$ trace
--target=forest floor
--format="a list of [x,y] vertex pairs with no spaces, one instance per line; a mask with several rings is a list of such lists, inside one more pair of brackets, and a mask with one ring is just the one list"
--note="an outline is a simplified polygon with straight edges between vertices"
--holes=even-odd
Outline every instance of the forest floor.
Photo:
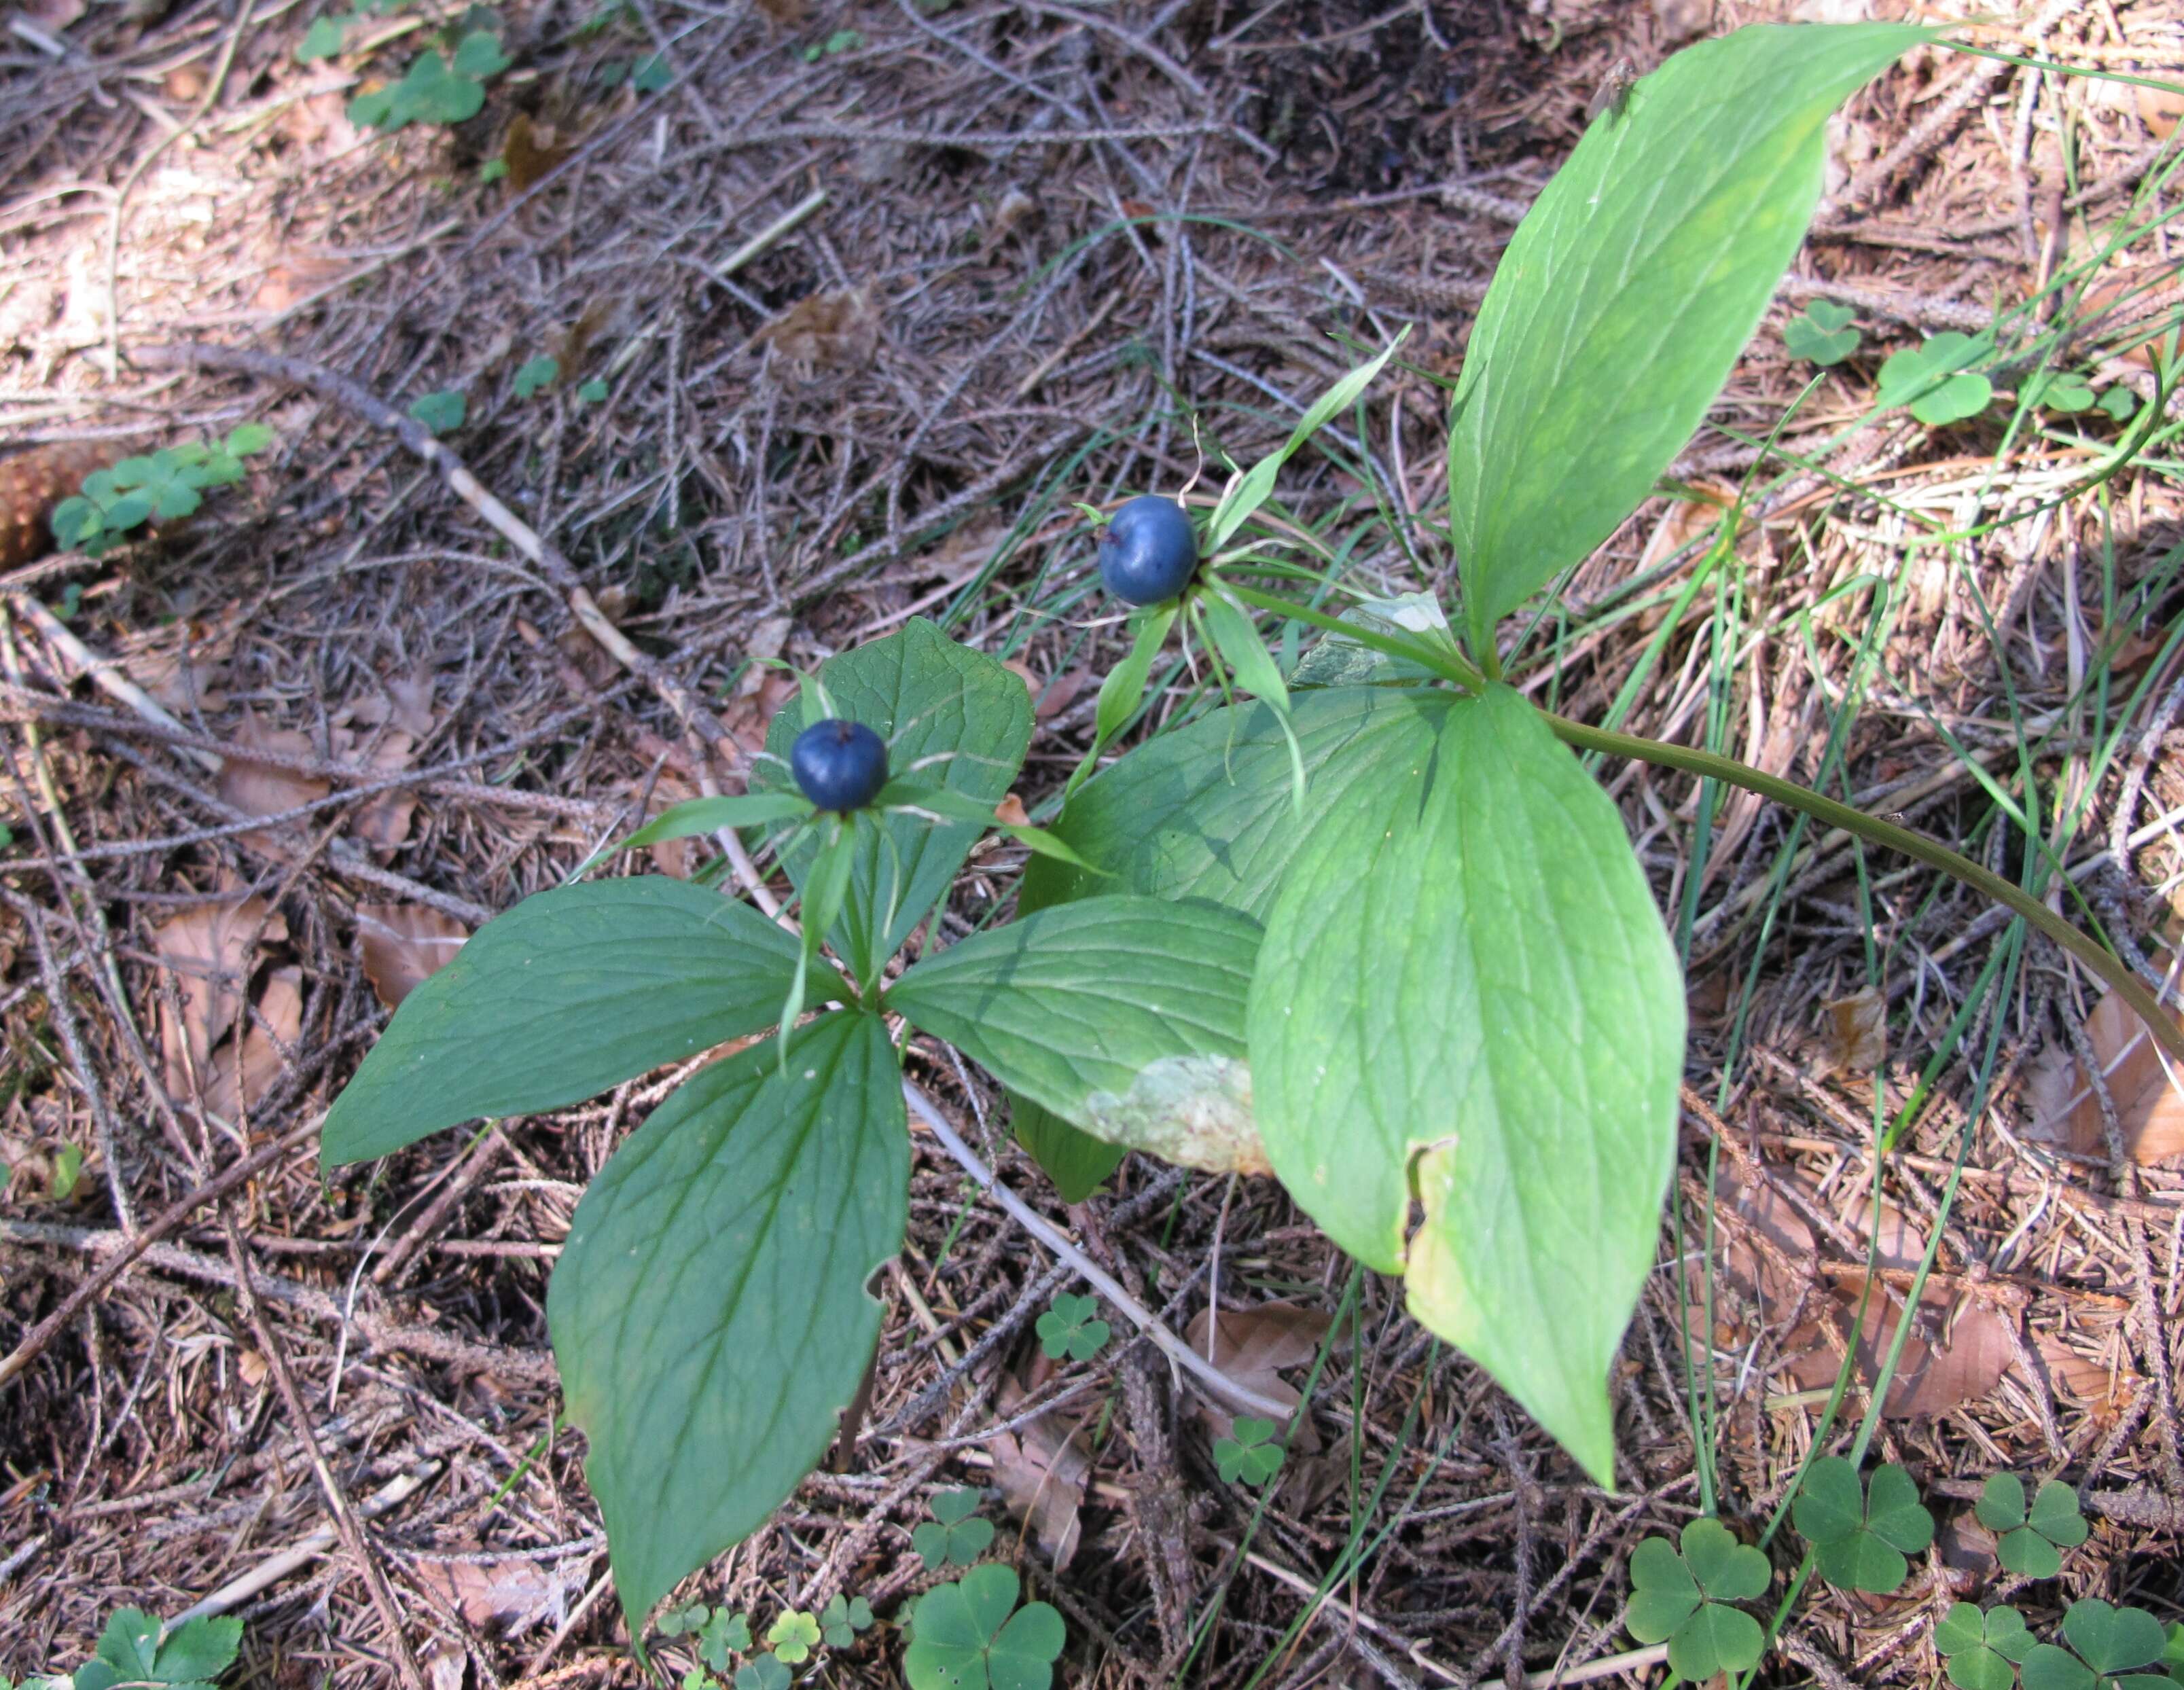
[[[499,33],[482,110],[387,136],[354,125],[350,99],[393,80],[453,5],[357,17],[332,55],[296,0],[28,0],[0,39],[0,1674],[81,1662],[116,1606],[170,1616],[207,1602],[245,1620],[242,1682],[359,1687],[401,1682],[392,1623],[434,1688],[631,1683],[638,1673],[546,1345],[544,1286],[578,1195],[667,1079],[633,1082],[595,1105],[449,1134],[323,1184],[315,1129],[382,1023],[385,1001],[601,841],[716,777],[733,789],[798,666],[925,616],[1019,667],[1037,699],[1022,793],[1036,813],[1089,744],[1097,678],[1117,655],[1089,592],[1091,544],[1072,502],[1174,488],[1199,440],[1247,462],[1405,323],[1407,360],[1284,474],[1281,497],[1339,542],[1347,580],[1379,591],[1453,588],[1433,533],[1446,405],[1469,322],[1515,220],[1582,132],[1596,91],[1697,35],[1875,14],[1866,0],[519,0],[459,20]],[[1222,1482],[1213,1426],[1143,1344],[1117,1340],[1089,1364],[1102,1388],[1027,1421],[1017,1404],[1050,1389],[1031,1322],[1071,1287],[1050,1258],[916,1132],[910,1232],[888,1304],[871,1408],[844,1457],[688,1588],[759,1619],[860,1595],[885,1620],[940,1577],[911,1549],[938,1491],[988,1497],[1030,1588],[1064,1613],[1063,1682],[1212,1687],[1660,1682],[1619,1624],[1632,1548],[1702,1498],[1680,1332],[1703,1279],[1723,1516],[1747,1537],[1782,1501],[1855,1320],[1873,1213],[1876,1125],[1907,1118],[1878,1174],[1883,1254],[1856,1377],[1866,1380],[1939,1217],[1934,1270],[1875,1446],[1911,1470],[1943,1521],[1896,1597],[1804,1601],[1763,1682],[1929,1685],[1950,1599],[2012,1591],[2036,1624],[2075,1596],[2184,1615],[2184,1475],[2173,1325],[2184,1302],[2184,1107],[2127,1018],[2059,953],[1953,884],[1731,793],[1702,822],[1696,784],[1643,765],[1601,770],[1686,948],[1692,1015],[1675,1224],[1617,1375],[1622,1486],[1585,1478],[1462,1358],[1403,1312],[1400,1284],[1368,1276],[1253,1531],[1253,1494]],[[2157,978],[2184,923],[2184,469],[2148,453],[2101,478],[2117,427],[2104,413],[1992,406],[1981,418],[1929,428],[1897,410],[1869,416],[1876,365],[1933,333],[2014,321],[2067,343],[2101,390],[2152,394],[2151,360],[2127,354],[2179,311],[2169,231],[2177,107],[2156,91],[1920,49],[1858,95],[1832,131],[1828,193],[1810,241],[1672,485],[1614,536],[1513,660],[1512,678],[1628,731],[1715,746],[2024,872],[2030,838],[2096,923]],[[1273,1386],[1301,1384],[1349,1274],[1273,1180],[1185,1175],[1142,1161],[1065,1207],[1007,1137],[1000,1099],[944,1053],[911,1065],[1004,1178],[1195,1341],[1222,1309],[1217,1364]],[[120,451],[266,425],[276,437],[188,520],[103,559],[41,553],[36,525],[58,495]],[[2178,77],[2184,30],[2171,0],[2056,0],[1965,39],[2087,70]],[[2010,1581],[1969,1514],[1992,1471],[2063,1475],[2093,1523],[2058,1581]],[[460,393],[441,431],[476,481],[514,516],[499,532],[373,410]],[[1851,306],[1858,349],[1825,371],[1786,350],[1785,326],[1814,300]],[[895,1683],[900,1644],[885,1626],[821,1655],[816,1682]],[[1013,850],[979,857],[956,890],[975,920],[1011,895]],[[336,1533],[330,1493],[359,1521],[372,1576]],[[677,701],[701,699],[719,732],[695,748]],[[660,847],[649,867],[688,875],[710,855]]]

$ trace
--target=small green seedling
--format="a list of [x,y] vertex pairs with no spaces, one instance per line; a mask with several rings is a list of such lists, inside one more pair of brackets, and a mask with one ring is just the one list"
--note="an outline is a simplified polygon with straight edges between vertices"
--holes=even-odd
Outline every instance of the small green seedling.
[[307,64],[336,56],[343,50],[348,31],[366,24],[372,17],[387,15],[398,8],[404,0],[359,0],[354,10],[345,14],[327,14],[315,20],[294,53],[298,61]]
[[1233,1421],[1231,1436],[1216,1440],[1212,1453],[1217,1471],[1224,1483],[1241,1482],[1254,1487],[1262,1486],[1273,1478],[1283,1464],[1284,1450],[1273,1439],[1277,1426],[1272,1420],[1241,1415]]
[[435,436],[449,432],[461,427],[466,417],[466,402],[465,395],[458,390],[443,390],[422,395],[407,407],[407,414]]
[[802,55],[806,62],[816,62],[822,57],[829,57],[859,48],[865,43],[865,37],[860,31],[851,28],[836,30],[826,38],[824,42],[809,44],[802,49]]
[[710,1610],[704,1602],[694,1602],[680,1607],[670,1608],[662,1613],[657,1627],[662,1636],[669,1637],[685,1636],[695,1631],[705,1623]]
[[2119,383],[2108,388],[2101,394],[2098,407],[2102,413],[2116,421],[2127,421],[2136,414],[2138,407],[2138,397],[2127,387]]
[[1914,419],[1930,427],[1942,427],[1975,416],[1992,400],[1992,388],[1988,377],[1969,367],[1990,359],[1995,349],[1992,332],[1975,337],[1953,331],[1935,335],[1919,348],[1894,354],[1880,366],[1875,404],[1883,410],[1908,405]]
[[511,62],[503,52],[497,35],[489,31],[471,31],[459,41],[452,58],[432,49],[415,59],[399,82],[357,94],[347,110],[352,123],[390,135],[414,123],[453,125],[476,116],[484,105],[483,81],[505,70]]
[[973,1569],[958,1582],[940,1585],[918,1599],[912,1615],[913,1637],[904,1664],[912,1690],[1046,1690],[1067,1637],[1061,1615],[1050,1604],[1035,1601],[1017,1610],[1018,1575],[1007,1565],[991,1564]]
[[1802,314],[1786,323],[1782,338],[1790,355],[1824,366],[1833,366],[1855,353],[1863,337],[1853,324],[1854,308],[1826,300],[1814,300]]
[[608,384],[604,379],[594,377],[582,383],[576,390],[577,399],[584,404],[597,404],[605,401],[610,391]]
[[1066,1358],[1080,1362],[1090,1360],[1109,1342],[1112,1327],[1105,1320],[1096,1318],[1097,1301],[1093,1296],[1056,1295],[1049,1309],[1039,1316],[1035,1328],[1045,1355],[1052,1361]]
[[928,1505],[933,1520],[919,1524],[912,1533],[912,1545],[928,1570],[948,1565],[968,1566],[992,1544],[995,1529],[990,1521],[974,1516],[980,1498],[976,1490],[959,1489],[938,1493]]
[[822,1636],[828,1647],[839,1651],[854,1647],[858,1636],[876,1623],[869,1603],[862,1597],[846,1598],[838,1592],[832,1598],[819,1615]]
[[2042,1483],[2028,1510],[2022,1481],[2014,1473],[2002,1472],[1990,1477],[1975,1510],[1979,1522],[1997,1536],[1997,1554],[2003,1566],[2011,1573],[2035,1579],[2052,1578],[2061,1570],[2061,1551],[2082,1544],[2090,1534],[2074,1489],[2053,1479]]
[[83,1153],[81,1148],[73,1145],[65,1145],[58,1151],[52,1160],[49,1195],[53,1202],[65,1202],[74,1192],[81,1180]]
[[733,1680],[734,1690],[787,1690],[794,1677],[789,1667],[777,1655],[768,1654],[756,1656],[737,1670]]
[[809,1658],[812,1649],[821,1640],[821,1628],[816,1617],[806,1611],[788,1610],[779,1615],[767,1632],[767,1640],[773,1647],[774,1654],[783,1661],[792,1665],[800,1664]]
[[555,382],[560,373],[558,360],[551,355],[543,354],[526,360],[515,373],[513,386],[517,399],[528,399]]
[[131,456],[84,477],[80,493],[56,505],[50,521],[56,540],[64,547],[78,549],[92,556],[103,555],[130,532],[150,522],[176,521],[193,514],[202,506],[202,488],[239,482],[244,472],[242,460],[266,449],[275,440],[273,431],[262,422],[241,425],[220,443],[187,442],[145,455]]
[[631,75],[631,85],[640,93],[650,94],[661,92],[672,83],[673,74],[664,55],[655,54],[637,64]]
[[2024,1660],[2036,1646],[2021,1615],[2014,1607],[2002,1606],[1983,1612],[1974,1604],[1959,1602],[1936,1626],[1934,1636],[1936,1648],[1946,1659],[1948,1680],[1960,1690],[2012,1690],[2015,1677],[2014,1664]]
[[198,1617],[178,1626],[162,1641],[163,1623],[156,1615],[126,1607],[111,1615],[92,1660],[76,1669],[71,1678],[76,1690],[114,1690],[119,1685],[175,1687],[176,1690],[206,1690],[233,1663],[240,1645],[242,1623],[232,1618]]
[[1794,1503],[1793,1521],[1814,1549],[1821,1575],[1839,1587],[1885,1594],[1898,1589],[1909,1574],[1906,1555],[1925,1549],[1932,1540],[1935,1523],[1919,1500],[1916,1486],[1904,1470],[1892,1464],[1878,1467],[1863,1488],[1855,1465],[1841,1457],[1829,1457],[1814,1462]]
[[2138,1670],[2163,1665],[2169,1640],[2153,1615],[2140,1609],[2115,1607],[2095,1598],[2075,1602],[2064,1615],[2063,1631],[2071,1647],[2069,1650],[2053,1644],[2036,1644],[2023,1658],[2021,1670],[2024,1690],[2172,1690],[2174,1682],[2165,1672]]
[[1630,1562],[1633,1592],[1624,1621],[1633,1637],[1644,1644],[1667,1643],[1669,1664],[1676,1675],[1697,1684],[1724,1672],[1741,1672],[1757,1665],[1764,1649],[1764,1634],[1754,1616],[1728,1604],[1761,1597],[1773,1579],[1771,1565],[1760,1550],[1741,1543],[1714,1518],[1702,1516],[1690,1522],[1681,1531],[1681,1553],[1664,1537],[1650,1537],[1639,1545]]

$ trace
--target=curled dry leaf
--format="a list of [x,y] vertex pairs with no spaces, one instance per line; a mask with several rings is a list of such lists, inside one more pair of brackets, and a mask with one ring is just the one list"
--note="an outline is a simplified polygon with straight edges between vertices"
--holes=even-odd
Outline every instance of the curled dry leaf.
[[824,370],[854,370],[870,366],[877,354],[881,322],[878,306],[869,288],[853,288],[814,293],[801,298],[760,331],[756,337],[807,374]]
[[486,1562],[419,1560],[414,1568],[419,1583],[454,1608],[467,1624],[482,1631],[496,1631],[512,1637],[545,1619],[558,1626],[565,1617],[566,1587],[552,1569],[532,1560],[512,1558]]
[[254,895],[228,903],[199,906],[187,909],[154,930],[153,947],[173,980],[175,993],[160,992],[159,1013],[163,1064],[167,1088],[179,1098],[193,1096],[192,1073],[210,1082],[209,1066],[212,1051],[238,1020],[248,979],[259,944],[286,940],[285,920],[265,900]]
[[390,1009],[396,1007],[416,986],[450,960],[469,936],[469,929],[452,918],[420,905],[359,905],[356,912],[363,968],[377,996]]
[[[1247,1309],[1222,1311],[1212,1324],[1212,1349],[1208,1353],[1208,1312],[1201,1308],[1186,1328],[1187,1342],[1224,1375],[1251,1391],[1293,1406],[1301,1402],[1301,1392],[1284,1377],[1282,1369],[1309,1368],[1329,1329],[1332,1319],[1324,1311],[1291,1301],[1276,1301]],[[1297,1428],[1290,1446],[1293,1452],[1311,1453],[1320,1447],[1316,1429],[1308,1416]],[[1212,1436],[1228,1434],[1230,1417],[1201,1403],[1200,1412]]]
[[[2184,1153],[2184,1100],[2170,1081],[2156,1048],[2137,1013],[2113,993],[2103,996],[2087,1018],[2085,1031],[2115,1110],[2126,1153],[2140,1163],[2153,1163]],[[2034,1115],[2030,1136],[2080,1155],[2103,1158],[2108,1154],[2100,1103],[2080,1064],[2067,1047],[2056,1041],[2036,1059],[2028,1079],[2027,1097]]]
[[[1862,1275],[1827,1275],[1809,1286],[1800,1275],[1820,1258],[1814,1232],[1787,1193],[1794,1187],[1814,1203],[1812,1191],[1788,1172],[1778,1172],[1769,1185],[1748,1190],[1724,1168],[1717,1186],[1719,1205],[1744,1224],[1725,1225],[1724,1286],[1746,1306],[1740,1311],[1717,1299],[1718,1339],[1741,1346],[1763,1330],[1771,1334],[1804,1297],[1798,1323],[1778,1341],[1779,1365],[1800,1390],[1819,1391],[1832,1385],[1841,1359],[1819,1314],[1831,1304],[1838,1330],[1847,1331],[1865,1286]],[[1920,1299],[1882,1411],[1896,1418],[1942,1414],[1992,1392],[2016,1353],[2003,1318],[1993,1308],[1930,1281]],[[1852,1384],[1869,1387],[1895,1338],[1901,1304],[1885,1280],[1875,1285],[1858,1331]],[[1886,1269],[1914,1270],[1925,1252],[1925,1237],[1901,1211],[1882,1205],[1878,1264]],[[1864,1237],[1869,1214],[1861,1212],[1849,1225]]]
[[1824,1053],[1825,1072],[1842,1074],[1862,1074],[1872,1072],[1884,1059],[1886,1048],[1886,998],[1878,988],[1868,986],[1847,997],[1825,1004]]
[[[284,813],[326,797],[332,789],[326,780],[281,766],[249,761],[247,753],[254,750],[299,757],[316,757],[317,750],[306,736],[295,731],[267,728],[253,715],[246,713],[233,738],[243,754],[224,760],[215,784],[220,798],[226,804],[247,816],[262,817]],[[241,836],[251,847],[284,862],[289,858],[293,846],[271,830],[254,830]]]
[[215,1048],[203,1077],[203,1105],[209,1115],[237,1128],[252,1117],[263,1096],[276,1084],[285,1069],[281,1048],[294,1049],[300,1032],[303,1002],[300,969],[291,968],[276,970],[269,977],[252,1017],[238,1023],[237,1035]]
[[[1026,1524],[1057,1574],[1073,1559],[1081,1540],[1081,1515],[1091,1470],[1091,1454],[1078,1419],[1056,1412],[1043,1414],[1011,1431],[997,1433],[991,1441],[994,1481],[1011,1514]],[[1022,1400],[1027,1392],[1012,1379],[1004,1379],[996,1396],[1006,1419]]]

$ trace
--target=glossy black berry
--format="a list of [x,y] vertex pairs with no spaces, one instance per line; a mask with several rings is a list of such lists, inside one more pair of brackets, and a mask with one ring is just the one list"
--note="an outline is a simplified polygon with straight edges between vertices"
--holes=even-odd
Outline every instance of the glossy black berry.
[[1197,538],[1184,508],[1173,499],[1149,494],[1126,502],[1106,526],[1099,543],[1099,565],[1104,584],[1119,599],[1139,606],[1173,599],[1189,584],[1198,566]]
[[865,807],[877,796],[888,780],[887,751],[883,742],[872,728],[852,721],[828,717],[803,730],[792,745],[789,759],[792,773],[803,795],[822,811],[848,812]]

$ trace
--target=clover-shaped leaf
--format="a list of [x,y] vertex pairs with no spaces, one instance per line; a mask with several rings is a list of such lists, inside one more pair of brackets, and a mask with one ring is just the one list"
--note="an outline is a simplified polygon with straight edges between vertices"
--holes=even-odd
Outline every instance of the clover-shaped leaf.
[[2126,386],[2117,384],[2103,391],[2099,398],[2098,408],[2105,415],[2117,421],[2127,421],[2137,413],[2138,401],[2137,394]]
[[352,14],[324,15],[315,20],[295,50],[295,56],[298,62],[306,64],[333,57],[341,52],[348,28],[364,20],[359,14]]
[[938,1493],[929,1505],[933,1520],[919,1525],[912,1533],[912,1546],[929,1570],[950,1565],[969,1566],[990,1544],[995,1533],[992,1522],[972,1517],[980,1498],[975,1490],[960,1489]]
[[1974,1604],[1958,1602],[1937,1626],[1933,1637],[1937,1649],[1947,1659],[1949,1681],[1961,1690],[2012,1690],[2015,1675],[2013,1663],[2024,1660],[2036,1645],[2020,1612],[2005,1605],[1983,1613]]
[[494,75],[507,69],[511,61],[503,51],[498,36],[492,31],[481,30],[467,32],[458,44],[451,64],[455,75],[480,80]]
[[1977,415],[1992,400],[1992,384],[1986,376],[1970,371],[1969,366],[1989,357],[1994,350],[1992,333],[1977,337],[1947,331],[1930,337],[1919,348],[1897,353],[1885,361],[1879,371],[1875,404],[1884,410],[1908,404],[1914,418],[1930,427],[1940,427]]
[[1631,1558],[1632,1595],[1625,1614],[1625,1626],[1641,1643],[1669,1643],[1669,1664],[1680,1676],[1699,1683],[1723,1671],[1742,1671],[1758,1664],[1764,1647],[1763,1631],[1754,1617],[1726,1604],[1759,1597],[1772,1581],[1772,1569],[1763,1552],[1740,1543],[1718,1520],[1704,1516],[1689,1522],[1681,1533],[1681,1554],[1666,1538],[1654,1537],[1641,1542]]
[[[2134,1608],[2118,1608],[2095,1598],[2074,1602],[2063,1618],[2063,1634],[2088,1667],[2105,1678],[2160,1662],[2168,1641],[2158,1620],[2145,1610]],[[2128,1687],[2131,1681],[2127,1677],[2120,1681]]]
[[421,396],[408,406],[408,415],[423,425],[428,432],[436,435],[446,433],[462,426],[466,415],[466,400],[461,391],[443,390]]
[[747,1653],[754,1642],[746,1615],[722,1609],[714,1610],[698,1627],[699,1656],[716,1672],[727,1672],[732,1654]]
[[2031,396],[2034,403],[2047,410],[2076,415],[2093,409],[2098,400],[2091,382],[2083,373],[2065,372],[2049,376],[2036,385]]
[[1856,350],[1863,337],[1852,325],[1854,309],[1827,300],[1814,300],[1801,315],[1792,319],[1784,326],[1784,346],[1791,355],[1825,367],[1840,362]]
[[912,1690],[1046,1690],[1052,1679],[1052,1665],[1066,1644],[1066,1632],[1060,1614],[1048,1604],[1034,1602],[1015,1612],[1020,1582],[1013,1568],[990,1563],[967,1572],[959,1582],[940,1585],[919,1599],[913,1612],[914,1636],[904,1662]]
[[875,1621],[872,1611],[866,1598],[846,1598],[838,1592],[832,1598],[819,1615],[824,1637],[829,1647],[839,1650],[853,1647],[858,1634],[870,1628]]
[[1056,1296],[1048,1310],[1039,1317],[1036,1328],[1044,1353],[1049,1359],[1090,1360],[1108,1341],[1112,1334],[1109,1324],[1097,1318],[1097,1300],[1095,1297],[1063,1294]]
[[661,1615],[657,1627],[662,1636],[671,1637],[684,1636],[696,1631],[705,1624],[710,1610],[706,1604],[700,1601],[668,1609]]
[[808,1659],[813,1648],[821,1642],[821,1628],[816,1617],[807,1611],[787,1610],[778,1616],[768,1631],[766,1639],[781,1660],[794,1665]]
[[734,1690],[787,1690],[793,1676],[788,1665],[777,1656],[769,1654],[757,1656],[738,1670],[733,1679]]
[[1814,1462],[1796,1500],[1792,1514],[1797,1528],[1814,1548],[1821,1575],[1839,1587],[1878,1593],[1894,1592],[1909,1574],[1905,1555],[1925,1549],[1934,1537],[1933,1520],[1920,1503],[1915,1485],[1903,1468],[1887,1464],[1875,1470],[1868,1484],[1861,1487],[1856,1466],[1843,1458],[1828,1457]]
[[513,380],[513,388],[517,399],[528,399],[556,380],[560,372],[559,360],[549,354],[541,354],[527,360],[516,370]]
[[2057,1576],[2061,1567],[2060,1551],[2084,1542],[2089,1533],[2073,1488],[2056,1480],[2043,1482],[2027,1509],[2022,1482],[2015,1474],[2003,1472],[1990,1476],[1975,1510],[1979,1522],[1997,1535],[1997,1555],[2004,1569],[2014,1574],[2040,1580]]
[[1281,1469],[1284,1450],[1273,1441],[1276,1428],[1273,1421],[1250,1416],[1239,1416],[1232,1422],[1232,1436],[1216,1440],[1212,1452],[1221,1479],[1228,1484],[1240,1481],[1253,1486],[1263,1486]]

